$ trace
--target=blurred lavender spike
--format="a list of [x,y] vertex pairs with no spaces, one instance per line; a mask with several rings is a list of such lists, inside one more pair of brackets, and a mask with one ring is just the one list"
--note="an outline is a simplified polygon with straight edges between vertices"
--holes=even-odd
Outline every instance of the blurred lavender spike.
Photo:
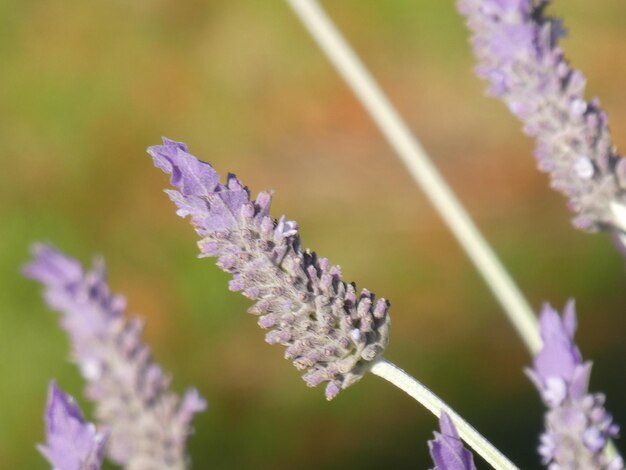
[[171,183],[180,191],[166,191],[178,207],[177,215],[190,217],[196,231],[202,238],[199,244],[201,256],[216,256],[218,267],[234,275],[229,287],[256,301],[249,311],[259,316],[258,325],[269,330],[265,340],[271,344],[279,343],[287,347],[285,355],[299,369],[307,371],[302,377],[310,387],[327,381],[325,396],[330,400],[342,390],[359,380],[387,345],[389,324],[388,310],[389,302],[382,298],[375,302],[374,295],[364,288],[359,294],[354,285],[342,282],[340,269],[309,250],[302,251],[296,223],[281,217],[278,221],[269,215],[271,196],[264,191],[252,202],[247,188],[233,175],[229,173],[226,184],[221,184],[219,175],[211,166],[190,154],[185,144],[163,138],[163,144],[148,148],[156,166],[171,175]]
[[583,362],[581,354],[573,339],[576,328],[575,302],[571,301],[566,305],[562,319],[550,305],[545,305],[540,316],[540,331],[544,344],[539,353],[535,356],[532,369],[526,371],[538,389],[548,410],[545,416],[546,431],[541,435],[539,450],[543,463],[551,468],[557,468],[565,470],[592,469],[619,470],[624,468],[623,460],[620,456],[608,457],[604,451],[610,440],[618,435],[619,428],[604,408],[605,397],[601,394],[589,394],[588,387],[591,369],[591,362]]
[[468,26],[472,33],[472,45],[478,61],[477,74],[490,82],[489,93],[502,99],[513,113],[523,122],[525,132],[537,140],[536,154],[539,169],[551,174],[551,186],[567,196],[570,208],[578,214],[573,220],[575,227],[589,231],[613,228],[626,230],[626,219],[621,214],[626,211],[626,160],[619,155],[612,144],[606,114],[600,109],[598,98],[587,102],[584,97],[585,79],[581,71],[572,69],[557,42],[565,32],[560,20],[544,15],[550,0],[458,0],[458,9],[466,17]]
[[84,271],[80,263],[47,245],[38,244],[33,247],[34,260],[24,268],[25,275],[42,283],[45,288],[45,299],[51,308],[61,313],[61,324],[70,335],[74,359],[88,383],[86,395],[96,403],[96,415],[111,431],[106,451],[112,460],[130,470],[186,469],[185,441],[191,432],[191,421],[194,414],[206,408],[206,403],[194,389],[187,391],[182,399],[168,390],[170,380],[152,360],[149,349],[141,340],[142,324],[138,317],[124,318],[125,300],[122,296],[111,294],[107,285],[103,260],[96,260],[91,271]]
[[440,427],[441,433],[434,431],[435,439],[428,442],[432,458],[435,464],[434,470],[476,470],[473,460],[473,456],[471,452],[464,447],[456,429],[448,415],[442,411],[440,418]]
[[99,470],[102,464],[105,444],[108,436],[108,431],[98,431],[94,424],[86,422],[79,407],[73,398],[62,391],[57,385],[55,381],[50,381],[45,418],[46,424],[46,444],[37,446],[40,451],[53,466],[54,470]]

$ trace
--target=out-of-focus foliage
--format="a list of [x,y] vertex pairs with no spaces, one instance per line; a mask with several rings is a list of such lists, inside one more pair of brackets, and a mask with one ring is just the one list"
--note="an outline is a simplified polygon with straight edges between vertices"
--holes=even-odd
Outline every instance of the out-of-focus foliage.
[[[426,443],[437,421],[412,401],[372,375],[330,403],[305,386],[278,349],[265,345],[253,319],[244,313],[249,304],[226,288],[227,277],[207,260],[196,260],[195,236],[160,191],[167,183],[143,151],[163,134],[186,142],[223,172],[233,169],[254,190],[275,189],[274,209],[300,222],[303,242],[342,266],[345,276],[391,299],[392,333],[386,356],[430,385],[523,468],[539,468],[535,448],[541,427],[542,405],[521,370],[531,361],[475,272],[360,107],[282,1],[110,0],[99,2],[49,0],[5,0],[0,3],[0,339],[0,460],[3,468],[48,468],[33,446],[42,440],[46,385],[53,376],[75,397],[83,385],[68,357],[68,342],[38,296],[38,287],[18,274],[32,240],[48,240],[85,260],[95,251],[108,257],[112,288],[128,294],[131,309],[147,318],[147,337],[159,361],[174,375],[174,386],[194,383],[210,401],[209,411],[198,418],[190,449],[197,469],[425,468],[430,465]],[[586,235],[573,230],[562,198],[547,187],[547,178],[536,171],[531,142],[521,134],[516,121],[499,102],[483,97],[483,85],[473,74],[467,33],[450,0],[346,0],[325,5],[397,104],[536,307],[545,299],[560,307],[569,296],[576,296],[579,315],[578,345],[595,364],[591,390],[605,390],[616,421],[626,426],[626,381],[613,371],[624,356],[626,285],[624,262],[605,235]],[[626,6],[622,2],[572,0],[555,4],[571,34],[564,42],[569,58],[589,76],[589,90],[603,99],[617,145],[626,148],[625,29]]]

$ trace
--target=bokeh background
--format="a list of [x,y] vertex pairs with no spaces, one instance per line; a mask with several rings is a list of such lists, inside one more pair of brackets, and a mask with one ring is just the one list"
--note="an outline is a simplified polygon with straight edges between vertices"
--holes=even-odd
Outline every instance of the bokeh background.
[[[429,468],[426,442],[436,424],[434,417],[394,387],[371,375],[328,404],[321,389],[308,389],[277,347],[266,346],[253,318],[245,313],[250,302],[226,288],[227,277],[208,260],[196,259],[195,235],[187,222],[176,217],[171,203],[161,191],[167,178],[153,167],[144,149],[164,135],[183,141],[222,172],[233,171],[253,190],[275,189],[274,215],[286,214],[299,222],[304,243],[343,267],[346,278],[392,300],[392,337],[386,356],[421,379],[457,409],[523,468],[539,468],[535,450],[542,420],[542,404],[522,371],[530,358],[482,281],[363,111],[283,1],[131,0],[0,0],[0,417],[0,467],[7,469],[47,469],[33,445],[43,439],[42,415],[47,383],[53,376],[70,393],[79,396],[83,384],[68,356],[68,341],[41,300],[39,287],[18,273],[33,240],[47,240],[87,262],[95,252],[107,256],[112,288],[128,294],[130,309],[147,319],[146,337],[158,361],[173,374],[177,391],[194,383],[210,401],[210,410],[198,417],[190,447],[195,469]],[[324,3],[424,144],[535,307],[547,300],[560,308],[571,295],[577,299],[580,321],[578,340],[584,354],[595,362],[591,389],[605,391],[616,420],[626,426],[626,384],[622,367],[626,346],[626,281],[624,261],[606,235],[588,235],[572,230],[563,197],[549,190],[546,176],[536,171],[531,144],[502,104],[484,96],[484,85],[473,74],[466,30],[451,0],[344,0]],[[563,43],[573,64],[587,72],[590,95],[600,95],[609,114],[616,144],[626,149],[626,55],[625,2],[570,0],[556,4],[572,34]]]

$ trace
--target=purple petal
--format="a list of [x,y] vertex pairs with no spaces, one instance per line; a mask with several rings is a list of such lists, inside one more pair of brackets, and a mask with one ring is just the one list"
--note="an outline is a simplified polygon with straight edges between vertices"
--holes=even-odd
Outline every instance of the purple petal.
[[83,273],[81,265],[77,261],[62,254],[49,245],[38,243],[33,246],[32,251],[35,257],[34,261],[26,265],[23,269],[23,274],[27,277],[38,281],[50,287],[75,282],[81,279]]
[[428,442],[431,455],[435,464],[435,470],[476,470],[473,460],[473,456],[471,452],[464,448],[463,444],[449,416],[443,411],[440,418],[440,425],[441,433],[435,432],[435,439]]
[[73,398],[64,393],[53,380],[49,387],[48,402],[46,412],[46,429],[47,441],[45,445],[40,445],[39,449],[56,470],[99,470],[103,459],[104,447],[107,437],[107,432],[98,432],[93,424],[86,422],[80,409]]
[[199,393],[196,389],[188,389],[185,393],[182,399],[178,412],[179,417],[181,422],[186,423],[190,423],[192,420],[195,414],[206,410],[208,405],[206,401]]
[[185,144],[163,138],[163,145],[149,146],[148,151],[157,167],[171,175],[171,184],[181,191],[167,191],[170,197],[178,207],[178,215],[183,217],[190,215],[194,224],[200,231],[228,229],[236,225],[241,212],[242,207],[250,202],[249,192],[234,175],[229,174],[226,185],[220,184],[219,175],[211,165],[198,159],[189,153]]
[[544,381],[551,377],[558,377],[570,383],[574,375],[576,367],[582,364],[580,352],[572,340],[576,327],[576,317],[573,307],[573,303],[569,303],[564,321],[549,304],[544,305],[540,318],[540,331],[543,342],[542,350],[536,355],[534,362],[534,370]]
[[157,145],[149,147],[148,152],[153,158],[155,165],[167,173],[171,174],[171,181],[172,185],[177,186],[185,196],[194,195],[207,195],[216,189],[219,183],[219,176],[210,164],[200,161],[187,152],[187,148],[185,144],[165,138],[163,138],[163,145]]

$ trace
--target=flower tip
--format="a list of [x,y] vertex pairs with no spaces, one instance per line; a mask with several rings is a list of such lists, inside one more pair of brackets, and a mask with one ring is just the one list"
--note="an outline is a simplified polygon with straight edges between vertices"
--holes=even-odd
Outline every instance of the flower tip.
[[564,308],[563,319],[563,324],[564,328],[567,332],[572,339],[575,334],[577,328],[577,324],[576,307],[575,299],[571,298],[567,302]]
[[219,175],[209,163],[200,160],[188,152],[188,145],[163,137],[163,144],[148,147],[147,152],[152,157],[154,165],[166,173],[171,175],[170,180],[171,184],[179,190],[183,197],[180,201],[175,201],[180,208],[181,204],[188,209],[198,201],[184,201],[184,198],[189,197],[205,196],[219,189],[224,189],[219,183]]
[[336,397],[339,393],[341,390],[341,386],[337,383],[335,381],[331,381],[326,387],[325,391],[325,395],[327,400],[330,401]]
[[184,423],[190,423],[193,417],[197,413],[205,411],[208,407],[208,403],[200,394],[197,389],[193,388],[187,390],[182,400],[179,410],[179,415]]
[[21,271],[24,276],[28,278],[39,282],[47,286],[56,286],[74,282],[82,276],[82,266],[74,259],[66,256],[52,245],[45,243],[39,242],[33,244],[30,249],[33,259],[22,267]]
[[64,420],[72,419],[84,423],[84,417],[74,398],[67,394],[60,388],[55,380],[51,380],[48,389],[48,400],[46,412],[46,419],[49,432],[54,432]]
[[428,442],[430,450],[431,456],[435,464],[435,470],[476,470],[473,460],[473,454],[465,448],[451,419],[443,410],[442,410],[439,422],[441,432],[434,432],[435,439]]
[[547,303],[544,306],[539,319],[540,334],[543,342],[541,349],[535,356],[533,363],[533,369],[544,385],[549,378],[559,378],[571,385],[578,369],[583,366],[582,355],[573,340],[576,328],[576,316],[573,303],[570,301],[566,307],[563,317]]
[[442,434],[453,437],[459,438],[458,433],[452,422],[452,421],[448,414],[443,411],[442,410],[439,422],[440,429]]
[[40,451],[49,462],[58,470],[88,469],[93,470],[99,470],[102,463],[105,445],[108,435],[108,431],[98,432],[94,424],[86,422],[81,411],[76,402],[71,396],[66,394],[53,379],[48,386],[48,399],[45,416],[47,444],[37,446]]
[[147,148],[147,152],[154,157],[160,153],[165,151],[170,150],[180,149],[186,152],[188,151],[188,147],[185,143],[168,138],[164,136],[161,136],[162,144],[152,145]]
[[161,136],[162,141],[164,146],[171,146],[179,148],[184,151],[188,151],[188,147],[187,146],[184,142],[178,141],[168,138],[164,136]]

